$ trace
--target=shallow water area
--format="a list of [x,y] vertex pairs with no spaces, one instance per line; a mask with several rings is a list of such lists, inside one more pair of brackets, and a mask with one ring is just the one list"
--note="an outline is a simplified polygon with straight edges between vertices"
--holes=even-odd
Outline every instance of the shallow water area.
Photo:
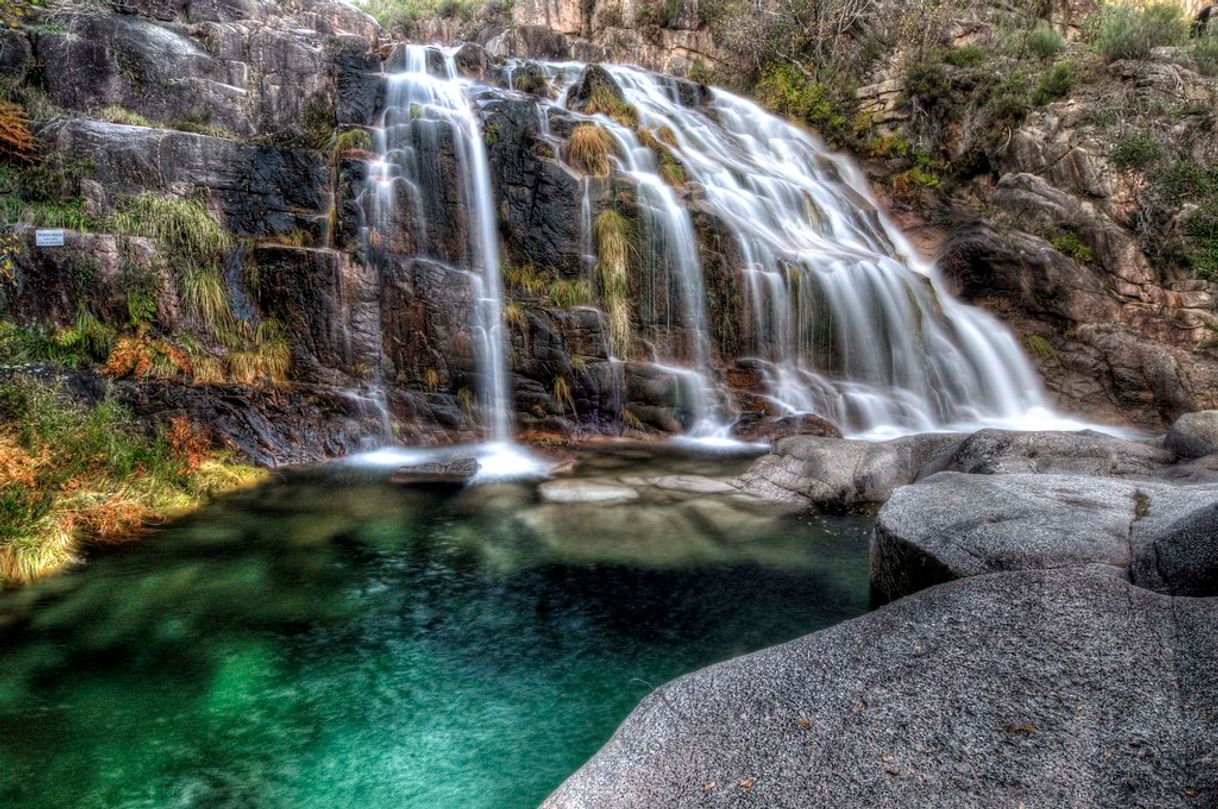
[[403,456],[384,453],[381,466],[338,464],[281,473],[264,486],[222,500],[136,544],[97,553],[83,567],[26,589],[0,594],[0,805],[8,807],[487,807],[532,807],[603,744],[626,714],[655,686],[690,670],[829,626],[867,610],[867,517],[776,512],[731,492],[722,482],[748,465],[749,454],[692,452],[680,447],[622,445],[577,451],[574,473],[546,480],[500,480],[467,487],[404,487],[388,480]]

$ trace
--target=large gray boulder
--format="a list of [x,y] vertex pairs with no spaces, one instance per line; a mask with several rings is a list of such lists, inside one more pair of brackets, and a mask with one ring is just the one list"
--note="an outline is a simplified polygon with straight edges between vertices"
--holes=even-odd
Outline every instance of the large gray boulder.
[[1218,409],[1188,413],[1178,418],[1168,431],[1164,440],[1164,447],[1182,458],[1192,459],[1218,453]]
[[1024,432],[984,428],[965,439],[945,467],[949,470],[975,474],[1008,474],[1012,473],[1071,474],[1103,476],[1151,476],[1175,459],[1169,452],[1148,445],[1089,430]]
[[547,799],[543,809],[664,809],[695,806],[787,808],[1041,806],[1104,807],[1212,806],[1218,799],[1218,666],[1218,599],[1177,599],[1139,589],[1100,566],[973,577],[929,590],[828,630],[688,675],[658,689],[631,714],[604,748]]
[[904,437],[881,443],[812,436],[796,436],[779,441],[772,453],[756,460],[734,483],[741,491],[772,502],[787,504],[839,508],[868,503],[881,503],[888,499],[896,488],[914,481],[927,470],[937,470],[963,438],[956,434],[924,434]]
[[1008,570],[1052,568],[1075,564],[1098,563],[1126,569],[1130,560],[1129,534],[1136,507],[1136,487],[1116,481],[1053,475],[968,475],[946,472],[898,490],[878,514],[871,547],[871,587],[874,599],[889,601],[952,579]]
[[[1218,502],[1218,488],[1141,483],[1084,476],[1020,474],[1006,475],[972,475],[944,472],[898,490],[878,514],[871,547],[871,588],[877,601],[893,600],[945,581],[1001,571],[1056,568],[1084,564],[1103,564],[1125,577],[1134,557],[1150,552],[1143,549],[1166,534],[1179,516]],[[1148,580],[1139,584],[1160,589]]]
[[1171,525],[1153,540],[1140,548],[1134,557],[1131,572],[1132,580],[1139,585],[1174,595],[1198,597],[1218,597],[1218,502],[1187,514]]

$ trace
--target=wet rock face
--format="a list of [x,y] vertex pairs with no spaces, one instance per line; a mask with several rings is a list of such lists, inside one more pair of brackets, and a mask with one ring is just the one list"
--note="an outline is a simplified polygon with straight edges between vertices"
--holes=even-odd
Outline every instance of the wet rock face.
[[[502,98],[483,105],[483,123],[502,235],[506,246],[505,261],[518,266],[530,264],[539,269],[552,269],[565,276],[576,276],[583,271],[580,224],[583,196],[582,179],[558,160],[551,146],[539,138],[537,105],[528,99]],[[599,205],[603,192],[598,185],[592,192]]]
[[189,195],[198,191],[206,192],[221,214],[223,223],[236,235],[259,237],[282,235],[298,230],[312,231],[319,236],[325,213],[328,173],[320,153],[247,144],[184,132],[77,120],[65,124],[55,135],[55,149],[72,160],[89,164],[91,179],[103,186],[111,202],[122,196],[152,191]]
[[1149,592],[1093,566],[979,576],[933,588],[831,629],[699,671],[659,688],[635,710],[601,751],[547,799],[544,809],[666,809],[702,803],[792,808],[814,806],[904,806],[914,794],[941,807],[993,806],[1020,799],[1030,805],[1088,805],[1182,805],[1190,795],[1203,802],[1218,799],[1218,779],[1211,768],[1196,765],[1216,741],[1210,713],[1218,709],[1218,674],[1210,662],[1218,652],[1218,600],[1173,598]]
[[841,438],[841,432],[836,426],[824,419],[811,414],[784,416],[766,417],[756,414],[755,416],[743,418],[733,426],[733,436],[743,441],[754,443],[761,442],[771,442],[797,435],[807,435],[834,438]]
[[[1114,421],[1156,425],[1188,411],[1217,406],[1218,363],[1192,344],[1210,331],[1207,325],[1214,317],[1206,293],[1171,293],[1146,278],[1145,258],[1125,260],[1131,253],[1127,234],[1118,238],[1111,224],[1096,226],[1094,256],[1110,265],[1111,273],[1083,265],[1057,251],[1046,240],[990,223],[973,222],[956,230],[944,249],[940,265],[957,293],[966,301],[998,311],[1016,332],[1038,341],[1032,354],[1051,392],[1068,407]],[[1051,197],[1038,214],[1052,219],[1061,215]]]
[[118,240],[108,235],[68,232],[62,248],[38,250],[34,228],[20,228],[18,232],[24,249],[14,253],[15,267],[12,284],[0,285],[0,312],[19,325],[31,328],[72,323],[78,315],[83,301],[87,301],[90,313],[106,322],[124,322],[129,317],[127,288],[131,278],[138,275],[150,278],[158,291],[155,302],[157,320],[172,329],[180,325],[180,304],[170,282],[170,269],[155,246],[145,239]]
[[292,348],[293,378],[299,382],[347,387],[364,387],[379,381],[382,354],[379,299],[380,287],[374,270],[337,251],[273,246],[255,249],[251,258],[259,277],[258,291],[260,307],[284,327]]

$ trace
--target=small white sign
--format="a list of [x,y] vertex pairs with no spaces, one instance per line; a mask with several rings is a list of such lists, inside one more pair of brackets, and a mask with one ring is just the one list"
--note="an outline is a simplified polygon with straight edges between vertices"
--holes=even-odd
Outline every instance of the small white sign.
[[62,247],[65,243],[65,231],[62,229],[36,229],[36,247]]

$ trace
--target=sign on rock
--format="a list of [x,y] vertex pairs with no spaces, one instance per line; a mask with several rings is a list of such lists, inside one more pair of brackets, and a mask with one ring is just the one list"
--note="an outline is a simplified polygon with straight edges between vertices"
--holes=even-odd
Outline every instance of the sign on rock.
[[65,240],[65,231],[62,229],[36,229],[36,247],[60,247],[64,246]]

